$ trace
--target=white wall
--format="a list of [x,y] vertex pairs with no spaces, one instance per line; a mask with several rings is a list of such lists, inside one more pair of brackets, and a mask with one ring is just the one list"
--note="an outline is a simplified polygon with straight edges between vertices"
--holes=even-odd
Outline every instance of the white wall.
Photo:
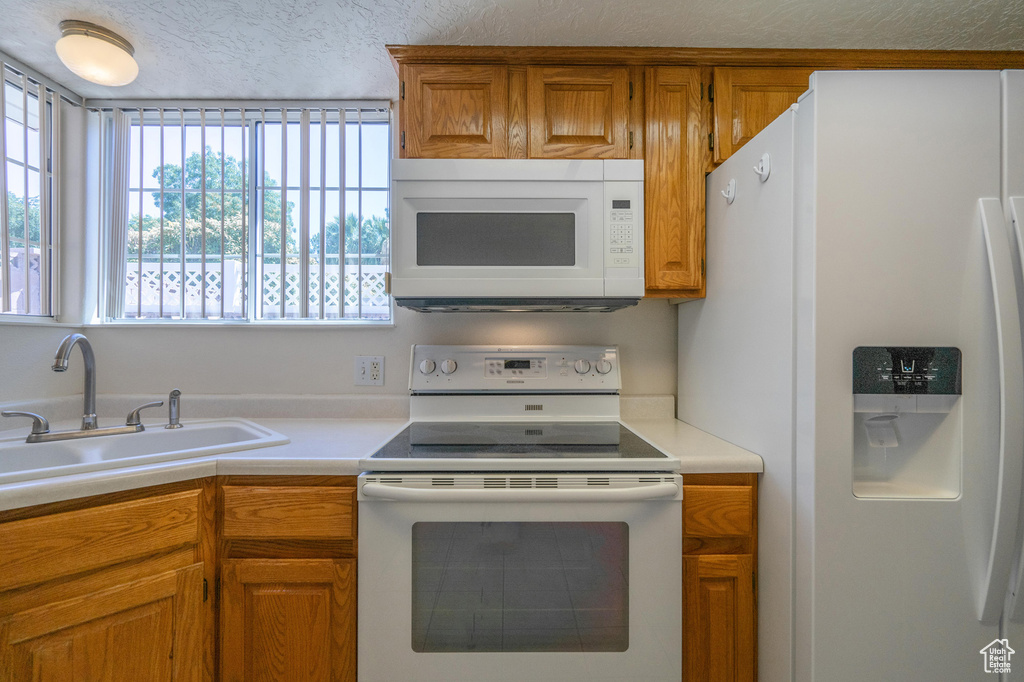
[[[610,313],[519,314],[515,313],[424,314],[398,309],[394,328],[197,328],[101,326],[85,328],[97,357],[99,393],[161,394],[173,387],[195,394],[407,394],[410,348],[413,343],[454,344],[617,344],[621,350],[624,394],[676,394],[676,308],[663,300],[645,300],[637,307]],[[386,384],[382,387],[356,387],[353,382],[353,358],[357,355],[384,355]]]
[[6,324],[0,326],[0,403],[59,397],[82,392],[83,384],[82,362],[80,357],[73,357],[67,372],[57,373],[50,370],[56,350],[64,336],[73,332],[77,329],[52,325]]

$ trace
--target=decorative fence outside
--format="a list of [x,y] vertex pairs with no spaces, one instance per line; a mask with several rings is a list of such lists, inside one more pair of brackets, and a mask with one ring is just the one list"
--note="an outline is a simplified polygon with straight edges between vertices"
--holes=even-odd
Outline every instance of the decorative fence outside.
[[[9,259],[5,268],[0,267],[0,280],[6,275],[9,279],[8,283],[10,294],[10,309],[1,311],[22,314],[40,314],[41,290],[41,271],[40,248],[31,246],[27,255],[27,260],[24,247],[16,246],[9,249]],[[28,265],[28,297],[26,293],[26,261]]]
[[[319,315],[321,291],[324,296],[325,318],[338,319],[343,291],[344,319],[360,318],[360,301],[362,319],[390,319],[389,297],[385,291],[385,265],[346,264],[343,278],[339,264],[326,264],[324,270],[324,287],[320,286],[319,266],[310,265],[308,291],[303,291],[298,263],[286,263],[283,287],[280,264],[265,264],[259,288],[263,304],[262,313],[257,305],[256,314],[264,319],[281,317],[281,299],[285,299],[284,318],[299,318],[301,296],[309,295],[309,316],[315,319]],[[201,262],[186,262],[183,273],[181,263],[165,260],[161,267],[161,262],[129,262],[126,280],[124,317],[159,318],[163,301],[162,317],[180,317],[183,294],[186,317],[202,318],[203,268]],[[222,272],[220,260],[208,260],[205,267],[205,300],[207,317],[221,317],[221,300],[224,302],[223,317],[241,319],[243,298],[242,263],[238,258],[225,260]]]

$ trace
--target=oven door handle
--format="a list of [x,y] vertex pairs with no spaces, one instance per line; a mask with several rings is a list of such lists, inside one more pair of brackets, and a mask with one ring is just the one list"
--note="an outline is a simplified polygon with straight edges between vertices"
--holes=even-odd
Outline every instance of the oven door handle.
[[681,490],[676,483],[663,482],[651,485],[621,488],[565,489],[543,489],[529,488],[519,489],[497,488],[475,489],[440,488],[416,488],[365,482],[360,489],[363,497],[382,500],[420,502],[624,502],[675,498]]

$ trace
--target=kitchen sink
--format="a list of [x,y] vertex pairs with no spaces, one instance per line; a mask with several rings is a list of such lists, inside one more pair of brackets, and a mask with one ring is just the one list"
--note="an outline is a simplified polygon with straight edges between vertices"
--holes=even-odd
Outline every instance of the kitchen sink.
[[140,432],[38,443],[26,443],[23,435],[0,439],[0,484],[164,461],[199,457],[285,444],[290,441],[287,437],[246,420],[238,419],[182,422],[183,428],[169,430],[157,425]]

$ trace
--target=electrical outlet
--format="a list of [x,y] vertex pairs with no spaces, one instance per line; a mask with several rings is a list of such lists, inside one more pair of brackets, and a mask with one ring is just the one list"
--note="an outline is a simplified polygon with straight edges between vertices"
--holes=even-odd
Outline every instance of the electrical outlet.
[[384,385],[384,356],[356,356],[355,360],[354,381],[355,385],[380,386]]

